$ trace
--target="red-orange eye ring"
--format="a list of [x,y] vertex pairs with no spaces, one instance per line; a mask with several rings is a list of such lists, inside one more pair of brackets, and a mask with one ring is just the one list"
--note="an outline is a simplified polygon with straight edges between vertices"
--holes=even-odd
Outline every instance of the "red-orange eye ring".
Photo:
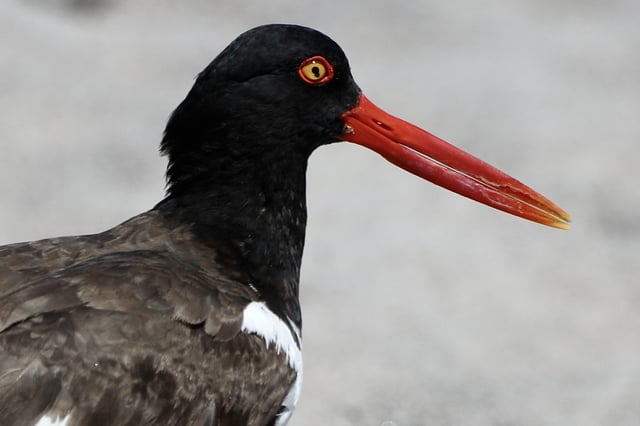
[[298,73],[302,80],[310,84],[316,85],[325,83],[333,79],[334,75],[333,67],[328,60],[321,56],[314,56],[304,60],[299,66]]

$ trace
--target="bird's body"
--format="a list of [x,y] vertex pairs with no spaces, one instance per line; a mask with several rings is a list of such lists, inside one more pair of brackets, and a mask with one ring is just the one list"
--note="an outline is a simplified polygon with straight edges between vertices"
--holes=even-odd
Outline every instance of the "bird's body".
[[286,425],[298,399],[302,377],[301,336],[302,319],[297,295],[306,224],[305,177],[308,156],[319,146],[342,139],[365,145],[407,170],[485,204],[552,226],[565,227],[569,215],[531,189],[435,137],[374,107],[362,94],[352,77],[346,57],[336,43],[317,31],[293,25],[267,25],[243,33],[200,74],[191,91],[169,119],[161,147],[169,159],[167,197],[151,210],[100,234],[50,239],[0,247],[0,418],[5,425],[131,425]]
[[[149,211],[103,233],[79,237],[67,237],[5,246],[0,249],[3,296],[1,300],[2,323],[0,369],[0,403],[4,425],[34,424],[41,417],[64,418],[72,407],[74,424],[98,425],[183,424],[213,424],[216,417],[226,419],[224,424],[262,424],[275,417],[288,393],[294,398],[297,374],[301,372],[298,325],[287,319],[265,316],[259,293],[217,264],[215,251],[197,241],[188,229],[163,216],[161,211]],[[255,328],[249,320],[280,322],[285,337]]]

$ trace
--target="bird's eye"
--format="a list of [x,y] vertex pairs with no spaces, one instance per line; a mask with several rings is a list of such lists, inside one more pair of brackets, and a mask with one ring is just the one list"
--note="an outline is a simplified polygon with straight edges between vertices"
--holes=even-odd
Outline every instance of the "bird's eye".
[[331,80],[334,76],[334,71],[330,62],[322,56],[314,56],[304,60],[299,66],[298,71],[299,76],[307,83],[315,85],[325,83]]

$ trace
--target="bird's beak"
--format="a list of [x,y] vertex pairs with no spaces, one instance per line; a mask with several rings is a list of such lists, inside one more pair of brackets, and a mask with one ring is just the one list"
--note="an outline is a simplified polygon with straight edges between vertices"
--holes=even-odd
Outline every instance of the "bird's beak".
[[394,164],[437,185],[479,202],[514,215],[545,225],[561,229],[569,229],[570,215],[554,203],[527,186],[492,166],[433,135],[405,121],[388,114],[376,106],[362,94],[358,105],[340,116],[346,126],[346,131],[340,138],[372,149]]

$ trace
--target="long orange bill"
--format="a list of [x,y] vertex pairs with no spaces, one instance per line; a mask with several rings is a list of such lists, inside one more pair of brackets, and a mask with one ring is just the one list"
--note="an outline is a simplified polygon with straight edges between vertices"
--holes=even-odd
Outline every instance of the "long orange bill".
[[527,186],[492,166],[412,124],[388,114],[361,95],[359,105],[340,116],[347,127],[346,133],[341,135],[341,139],[362,145],[375,151],[394,164],[437,185],[479,202],[514,215],[545,225],[561,229],[569,229],[570,215],[554,203]]

